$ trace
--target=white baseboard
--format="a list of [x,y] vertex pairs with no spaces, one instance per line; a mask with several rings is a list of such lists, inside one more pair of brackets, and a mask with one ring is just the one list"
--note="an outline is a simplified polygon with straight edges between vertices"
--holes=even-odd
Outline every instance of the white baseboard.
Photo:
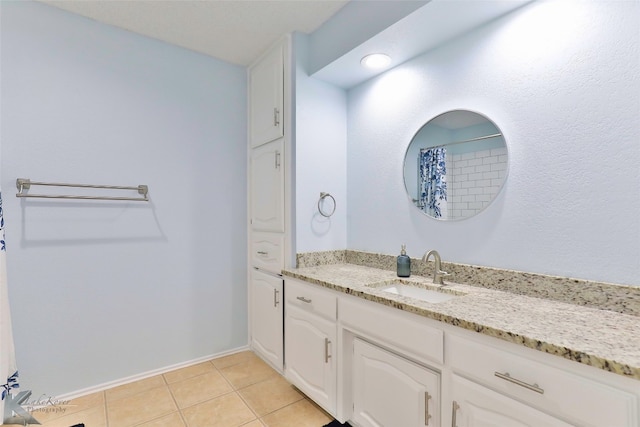
[[140,380],[197,364],[206,361],[244,351],[251,349],[248,345],[219,353],[205,356],[157,369],[134,375],[120,379],[104,383],[61,395],[54,398],[58,401],[66,401],[108,389]]

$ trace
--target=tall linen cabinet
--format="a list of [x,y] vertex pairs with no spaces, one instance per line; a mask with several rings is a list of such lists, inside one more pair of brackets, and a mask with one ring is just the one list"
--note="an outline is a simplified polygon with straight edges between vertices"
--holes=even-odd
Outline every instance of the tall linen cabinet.
[[283,317],[284,303],[282,270],[288,264],[287,255],[292,253],[290,199],[291,153],[290,72],[291,36],[285,36],[248,69],[249,119],[249,142],[248,146],[249,166],[248,188],[249,222],[248,244],[249,250],[249,332],[251,348],[281,373],[284,367],[283,348]]

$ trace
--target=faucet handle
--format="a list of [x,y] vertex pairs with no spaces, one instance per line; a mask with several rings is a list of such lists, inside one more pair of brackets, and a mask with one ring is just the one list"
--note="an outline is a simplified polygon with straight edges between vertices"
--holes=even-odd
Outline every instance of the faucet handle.
[[445,271],[439,270],[437,272],[438,275],[443,276],[450,276],[451,274]]
[[443,277],[450,276],[451,274],[445,271],[444,271],[437,269],[434,272],[434,284],[442,285],[446,285],[443,281]]

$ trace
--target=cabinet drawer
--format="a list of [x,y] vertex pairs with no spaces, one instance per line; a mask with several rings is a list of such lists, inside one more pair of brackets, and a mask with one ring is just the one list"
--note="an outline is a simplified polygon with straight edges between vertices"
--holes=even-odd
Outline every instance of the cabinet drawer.
[[486,425],[487,420],[491,421],[491,426],[528,427],[577,427],[513,399],[507,397],[488,388],[453,374],[451,382],[452,396],[452,417],[456,417],[451,424],[457,427],[474,427],[480,425]]
[[401,349],[403,353],[407,353],[443,365],[444,357],[443,331],[427,324],[429,320],[416,315],[389,308],[379,304],[352,298],[345,298],[340,300],[340,318],[342,323],[357,332],[361,332],[377,340]]
[[306,311],[318,314],[329,319],[335,320],[337,312],[337,299],[334,294],[315,285],[302,282],[291,279],[286,279],[285,284],[285,296],[287,303],[301,308]]
[[451,365],[454,372],[465,376],[504,394],[517,399],[551,414],[561,417],[581,426],[600,427],[637,427],[637,404],[635,396],[629,393],[523,356],[457,336],[448,334],[446,340],[447,363]]
[[253,232],[251,239],[251,262],[252,266],[265,270],[279,274],[284,267],[284,234]]

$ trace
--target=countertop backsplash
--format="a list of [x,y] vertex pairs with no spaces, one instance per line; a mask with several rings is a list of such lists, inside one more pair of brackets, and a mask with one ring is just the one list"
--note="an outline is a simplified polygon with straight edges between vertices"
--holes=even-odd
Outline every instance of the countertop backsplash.
[[[583,306],[612,311],[640,317],[640,286],[622,285],[509,270],[447,262],[442,261],[442,269],[450,274],[445,281],[509,292],[520,295],[546,299]],[[351,264],[395,271],[397,256],[349,250],[301,253],[297,254],[297,268],[336,264]],[[421,259],[412,258],[411,267],[411,275],[432,277],[434,262],[423,263]]]

